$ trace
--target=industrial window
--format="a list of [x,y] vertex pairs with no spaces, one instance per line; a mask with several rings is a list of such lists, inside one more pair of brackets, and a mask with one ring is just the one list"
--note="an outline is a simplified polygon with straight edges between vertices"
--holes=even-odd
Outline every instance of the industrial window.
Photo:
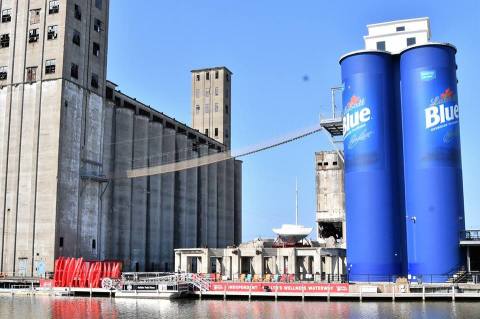
[[230,78],[228,73],[226,73],[225,77],[227,82],[229,82]]
[[396,31],[398,32],[405,31],[405,26],[398,26],[400,27],[396,27]]
[[61,237],[59,239],[59,247],[62,248],[64,244],[64,239],[65,238]]
[[102,9],[102,0],[95,0],[95,7],[100,10]]
[[214,134],[215,132],[215,137],[218,137],[218,128],[215,128]]
[[77,4],[75,4],[74,9],[74,16],[76,19],[81,21],[82,15],[80,6]]
[[80,46],[81,36],[80,32],[76,30],[73,30],[73,35],[72,42],[77,45]]
[[198,73],[196,76],[196,81],[200,81],[200,76]]
[[5,48],[9,47],[10,38],[9,34],[3,34],[2,36],[1,34],[0,40],[0,44],[1,48]]
[[225,113],[228,114],[229,112],[229,106],[227,105],[225,105]]
[[101,31],[102,23],[99,19],[95,19],[94,22],[94,31],[98,32],[99,34]]
[[30,23],[31,25],[40,23],[40,9],[32,9],[34,10],[30,10]]
[[198,105],[196,105],[196,114],[199,114],[200,110],[200,106]]
[[7,79],[8,71],[8,67],[6,66],[1,66],[0,69],[0,80],[5,80]]
[[99,86],[99,79],[97,74],[92,73],[91,82],[91,86],[94,88],[98,88]]
[[96,248],[96,240],[94,239],[92,239],[92,249],[95,250]]
[[210,90],[208,87],[205,91],[205,96],[208,97],[210,96]]
[[331,164],[334,166],[337,166],[338,162],[337,164],[337,161],[335,161]]
[[215,79],[218,79],[219,77],[219,72],[217,71],[215,71]]
[[215,109],[214,107],[216,113],[217,112],[219,111],[219,107],[218,103],[215,103]]
[[40,29],[30,29],[29,32],[29,43],[33,43],[38,41],[39,37],[39,32],[38,30]]
[[219,88],[217,87],[215,87],[215,96],[218,96],[219,92]]
[[57,39],[58,35],[58,26],[56,25],[51,25],[53,26],[48,26],[47,33],[47,38],[48,40],[52,40]]
[[53,0],[49,2],[49,14],[55,14],[59,12],[60,1],[56,0]]
[[79,66],[77,64],[73,63],[71,65],[71,77],[77,79],[78,79],[78,72]]
[[210,113],[210,105],[209,104],[205,104],[204,112],[206,113]]
[[386,45],[385,41],[380,41],[376,43],[377,49],[378,50],[382,51],[386,51]]
[[206,72],[206,80],[210,80],[210,76],[209,72]]
[[32,82],[36,81],[37,67],[28,67],[26,68],[27,74],[27,82]]
[[45,69],[45,73],[48,74],[54,74],[56,70],[56,60],[54,59],[49,59],[51,60],[46,60]]
[[205,135],[207,135],[208,137],[209,131],[208,129],[207,129],[205,129]]
[[321,167],[322,166],[322,162],[318,162],[320,163],[317,163],[317,166]]
[[100,44],[99,44],[95,42],[93,42],[93,55],[98,57],[100,54]]
[[2,9],[2,14],[1,21],[2,23],[6,23],[11,21],[11,9],[4,9],[3,11]]
[[324,162],[323,164],[324,166],[328,166],[328,162]]
[[414,37],[410,37],[412,38],[407,38],[407,46],[411,46],[416,44],[416,38]]

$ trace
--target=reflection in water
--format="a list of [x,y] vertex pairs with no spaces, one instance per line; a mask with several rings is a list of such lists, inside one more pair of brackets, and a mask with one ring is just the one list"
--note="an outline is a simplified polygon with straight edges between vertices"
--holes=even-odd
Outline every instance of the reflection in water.
[[0,296],[0,319],[31,318],[66,318],[70,319],[81,318],[105,318],[109,319],[124,318],[210,318],[214,319],[221,318],[361,318],[369,319],[378,318],[478,318],[480,313],[480,303],[470,302],[391,302],[375,302],[369,301],[361,302],[291,301],[258,301],[186,300],[173,301],[163,300],[148,300],[95,298],[8,296]]

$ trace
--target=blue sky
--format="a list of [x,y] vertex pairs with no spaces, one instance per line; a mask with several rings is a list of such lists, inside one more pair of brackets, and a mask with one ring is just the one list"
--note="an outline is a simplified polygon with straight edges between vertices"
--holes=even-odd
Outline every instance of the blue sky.
[[[108,78],[119,85],[120,90],[185,123],[190,124],[190,69],[224,65],[233,71],[232,94],[232,149],[239,149],[255,144],[266,142],[313,125],[318,121],[320,113],[327,113],[330,101],[329,88],[340,83],[339,56],[349,51],[363,48],[363,36],[367,31],[365,26],[370,23],[427,16],[431,18],[432,40],[453,43],[458,47],[457,59],[459,84],[458,91],[461,110],[461,129],[466,219],[468,228],[480,228],[480,160],[479,133],[480,107],[476,96],[479,92],[480,56],[480,0],[447,1],[330,1],[236,0],[181,0],[141,1],[111,0]],[[278,148],[244,158],[243,177],[243,239],[248,240],[258,236],[273,237],[271,227],[294,222],[295,200],[295,179],[298,175],[300,193],[300,223],[314,227],[315,211],[314,151],[332,149],[323,132]]]

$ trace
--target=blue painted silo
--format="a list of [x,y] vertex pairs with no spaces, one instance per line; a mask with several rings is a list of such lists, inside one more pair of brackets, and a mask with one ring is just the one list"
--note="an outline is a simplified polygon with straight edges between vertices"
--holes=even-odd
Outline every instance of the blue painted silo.
[[457,94],[456,64],[455,59],[456,50],[452,45],[436,44],[427,44],[406,49],[401,53],[400,60],[402,103],[405,184],[408,249],[408,273],[416,277],[421,276],[424,281],[445,281],[449,275],[457,270],[461,265],[459,242],[460,231],[464,229],[464,214],[459,121],[459,112]]
[[397,90],[395,84],[396,64],[392,55],[386,52],[376,51],[359,51],[341,57],[342,79],[344,87],[343,96],[343,112],[345,167],[346,217],[347,225],[347,267],[351,281],[365,281],[370,280],[385,281],[394,280],[396,276],[405,275],[406,270],[405,223],[403,204],[403,182],[401,142],[401,122],[398,102],[396,98]]

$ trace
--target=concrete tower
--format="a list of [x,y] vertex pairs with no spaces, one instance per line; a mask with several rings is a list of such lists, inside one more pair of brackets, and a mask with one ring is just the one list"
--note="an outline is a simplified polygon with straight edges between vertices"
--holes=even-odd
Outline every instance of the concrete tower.
[[[336,246],[345,248],[345,204],[344,181],[344,171],[343,162],[336,151],[315,152],[316,174],[316,199],[317,204],[316,215],[318,240],[322,242],[332,243]],[[333,243],[332,239],[336,240]]]
[[[105,89],[109,0],[84,1],[62,0],[0,0],[1,12],[0,35],[0,249],[1,256],[0,272],[16,272],[22,274],[41,273],[42,269],[52,270],[55,254],[83,255],[87,258],[96,258],[97,228],[93,226],[96,222],[99,202],[100,181],[94,177],[100,174],[103,101]],[[91,231],[78,232],[82,228],[89,227]],[[61,227],[63,235],[58,235]]]
[[225,145],[229,150],[231,145],[231,78],[232,72],[224,66],[204,69],[192,70],[192,127]]

